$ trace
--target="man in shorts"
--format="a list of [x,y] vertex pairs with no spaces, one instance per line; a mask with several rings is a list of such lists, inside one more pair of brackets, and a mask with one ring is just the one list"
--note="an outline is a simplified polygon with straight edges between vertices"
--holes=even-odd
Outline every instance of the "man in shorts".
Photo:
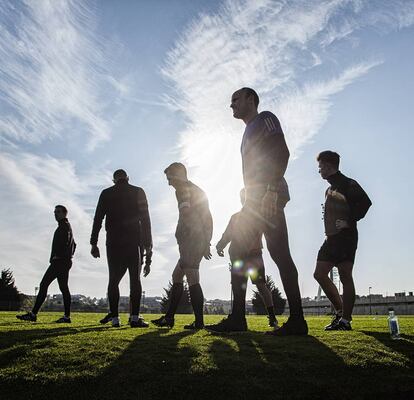
[[[290,252],[287,227],[284,209],[290,198],[287,182],[284,177],[290,155],[279,120],[274,114],[269,111],[258,112],[259,97],[253,89],[245,87],[233,93],[230,106],[233,111],[233,117],[241,120],[246,124],[241,145],[242,168],[244,185],[246,192],[246,202],[241,211],[248,222],[247,226],[253,231],[258,230],[264,234],[268,250],[279,270],[283,286],[289,305],[290,315],[287,321],[279,329],[273,330],[267,333],[276,336],[299,335],[306,335],[308,331],[307,323],[304,318],[298,281],[298,273]],[[243,328],[243,320],[238,318],[236,313],[220,323],[214,329],[224,331],[236,331]],[[238,289],[238,296],[243,296],[242,290]]]
[[[278,328],[278,322],[275,315],[272,294],[266,285],[265,280],[265,269],[262,254],[262,232],[252,229],[248,225],[249,221],[245,219],[243,212],[238,212],[232,216],[226,229],[216,247],[219,256],[224,256],[224,249],[230,242],[229,253],[231,264],[231,281],[234,300],[232,313],[240,313],[236,318],[245,322],[245,301],[248,277],[250,276],[251,281],[256,286],[268,312],[269,326],[274,328]],[[240,193],[240,198],[243,206],[245,202],[245,191],[243,188]],[[241,328],[247,328],[247,323],[241,325]],[[237,297],[237,293],[241,289],[241,295]]]
[[[323,151],[318,155],[317,160],[319,164],[319,172],[322,178],[328,181],[330,185],[325,194],[324,221],[326,238],[318,253],[314,277],[318,282],[335,309],[335,313],[331,323],[324,328],[328,331],[341,330],[351,330],[352,312],[355,300],[355,288],[352,273],[358,239],[357,222],[365,216],[372,203],[366,193],[356,181],[343,175],[339,170],[340,155],[332,151]],[[334,265],[338,268],[339,275],[343,286],[343,293],[342,300],[337,288],[328,276]]]
[[204,328],[203,310],[204,300],[202,289],[200,285],[199,268],[202,258],[211,259],[210,246],[213,224],[206,194],[196,185],[188,180],[185,166],[181,163],[175,162],[164,170],[169,184],[175,188],[179,212],[179,217],[175,235],[178,243],[180,257],[172,275],[173,282],[169,306],[166,314],[158,319],[151,321],[159,327],[174,327],[174,317],[183,293],[183,278],[186,277],[188,283],[191,301],[195,316],[195,321],[189,325],[185,325],[184,329],[196,330]]

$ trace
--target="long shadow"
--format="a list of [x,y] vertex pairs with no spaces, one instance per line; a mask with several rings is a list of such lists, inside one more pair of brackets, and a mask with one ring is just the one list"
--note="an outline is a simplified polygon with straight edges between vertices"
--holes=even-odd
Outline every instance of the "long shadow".
[[401,335],[401,340],[395,340],[391,339],[389,333],[382,332],[370,331],[361,330],[360,332],[375,339],[379,342],[393,351],[407,357],[410,361],[411,367],[414,367],[414,336],[410,335]]
[[21,344],[26,345],[30,345],[33,341],[49,339],[58,336],[62,336],[103,330],[108,328],[104,326],[95,324],[90,326],[91,327],[86,326],[72,327],[67,325],[51,329],[47,328],[43,330],[41,326],[35,329],[27,329],[16,331],[12,331],[0,332],[0,351]]

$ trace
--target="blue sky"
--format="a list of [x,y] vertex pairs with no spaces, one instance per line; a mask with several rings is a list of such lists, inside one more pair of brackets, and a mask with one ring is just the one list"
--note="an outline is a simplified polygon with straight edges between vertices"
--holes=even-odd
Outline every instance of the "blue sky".
[[[107,280],[106,257],[96,260],[89,255],[89,238],[94,208],[101,189],[111,184],[111,173],[118,168],[126,168],[132,183],[143,187],[147,192],[153,225],[154,255],[151,275],[142,281],[148,296],[162,294],[178,257],[174,234],[177,212],[173,190],[167,185],[162,171],[171,161],[183,161],[189,168],[190,178],[208,192],[215,224],[213,244],[217,242],[231,214],[238,210],[238,192],[241,186],[240,142],[244,127],[242,122],[233,119],[229,104],[232,92],[243,86],[255,87],[261,98],[260,110],[271,110],[280,118],[292,155],[287,173],[292,199],[286,208],[292,253],[298,267],[302,296],[316,296],[317,285],[312,276],[316,255],[323,240],[321,209],[326,184],[317,173],[316,153],[329,148],[342,155],[341,171],[359,181],[375,203],[360,225],[360,242],[355,268],[357,294],[367,294],[369,285],[376,294],[413,290],[414,280],[411,251],[413,243],[412,174],[413,78],[414,1],[208,1],[42,1],[7,1],[0,3],[0,185],[2,204],[0,212],[0,266],[12,268],[20,291],[32,294],[46,268],[54,228],[53,208],[56,203],[67,204],[78,247],[70,280],[71,292],[100,297],[105,296]],[[206,298],[230,298],[227,259],[216,257],[200,266],[202,283]],[[265,251],[266,269],[280,287],[278,270]],[[120,292],[128,295],[128,280],[125,276]],[[104,232],[99,243],[104,250]],[[56,283],[49,292],[59,292]]]

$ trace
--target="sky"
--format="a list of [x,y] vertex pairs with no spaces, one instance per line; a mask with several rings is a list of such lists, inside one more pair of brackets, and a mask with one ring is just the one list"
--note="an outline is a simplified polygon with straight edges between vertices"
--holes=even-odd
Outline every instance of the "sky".
[[[232,93],[242,86],[254,87],[260,97],[259,111],[268,110],[279,116],[291,154],[286,176],[292,197],[286,208],[291,251],[298,269],[302,297],[315,297],[319,286],[313,278],[317,252],[324,239],[321,208],[327,183],[320,178],[315,158],[319,151],[330,149],[341,154],[341,171],[361,183],[374,204],[359,225],[359,245],[354,270],[357,294],[379,293],[386,294],[414,290],[414,272],[411,251],[413,244],[413,134],[414,50],[414,1],[315,0],[311,1],[232,0],[74,1],[63,0],[7,1],[0,2],[0,268],[11,268],[19,291],[32,295],[48,265],[51,242],[56,225],[53,214],[55,204],[65,204],[78,246],[70,276],[70,292],[105,298],[108,277],[104,229],[100,235],[101,259],[91,258],[89,241],[94,211],[100,192],[111,184],[112,171],[124,167],[132,183],[145,189],[148,198],[153,231],[154,253],[151,274],[142,280],[146,296],[162,295],[177,261],[178,251],[174,235],[178,212],[173,189],[167,185],[163,171],[174,160],[187,165],[190,179],[207,192],[214,221],[213,246],[217,243],[232,213],[239,210],[238,192],[242,186],[240,144],[244,129],[243,121],[233,119],[229,106]],[[201,262],[201,282],[206,299],[230,299],[230,280],[227,257]],[[264,250],[266,271],[282,289],[277,267]],[[121,284],[121,295],[129,295],[127,275]],[[53,283],[48,293],[58,293],[57,283]]]

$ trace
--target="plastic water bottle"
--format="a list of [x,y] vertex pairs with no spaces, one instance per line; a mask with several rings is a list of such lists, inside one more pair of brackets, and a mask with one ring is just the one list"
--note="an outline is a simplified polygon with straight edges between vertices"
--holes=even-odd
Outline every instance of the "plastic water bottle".
[[392,339],[395,340],[401,339],[400,338],[400,332],[398,320],[397,316],[395,316],[395,314],[394,310],[390,309],[389,312],[388,322],[390,334]]

